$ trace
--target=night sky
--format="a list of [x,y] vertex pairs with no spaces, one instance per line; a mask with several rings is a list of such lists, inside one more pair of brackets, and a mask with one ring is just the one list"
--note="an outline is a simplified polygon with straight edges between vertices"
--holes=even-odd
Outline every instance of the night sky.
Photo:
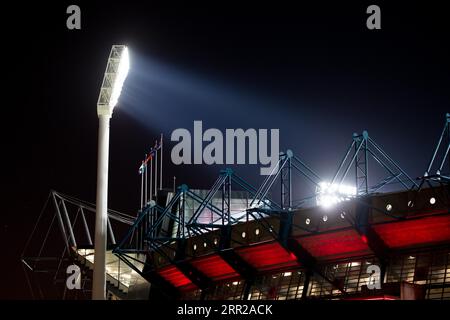
[[[194,188],[209,188],[222,166],[174,166],[169,162],[170,134],[176,128],[193,129],[193,120],[202,120],[204,128],[279,128],[281,149],[290,148],[324,178],[333,175],[354,133],[367,129],[372,137],[413,177],[422,175],[443,125],[445,112],[450,112],[450,62],[448,12],[438,3],[404,1],[394,4],[377,1],[331,2],[314,1],[315,5],[298,2],[249,3],[243,7],[242,1],[189,1],[184,3],[151,1],[133,2],[51,1],[5,8],[3,22],[3,50],[7,55],[7,100],[3,99],[2,140],[7,149],[1,154],[7,163],[3,165],[1,242],[3,247],[0,298],[29,298],[19,260],[24,244],[51,189],[95,203],[97,151],[97,124],[96,103],[111,44],[126,44],[130,48],[131,70],[111,122],[109,207],[133,215],[139,206],[139,163],[160,132],[166,136],[164,187],[172,187],[172,176]],[[82,8],[81,30],[67,30],[66,25],[66,7],[76,3]],[[382,30],[366,29],[366,7],[375,3],[381,7]],[[258,165],[233,167],[239,174],[255,184],[261,182]]]

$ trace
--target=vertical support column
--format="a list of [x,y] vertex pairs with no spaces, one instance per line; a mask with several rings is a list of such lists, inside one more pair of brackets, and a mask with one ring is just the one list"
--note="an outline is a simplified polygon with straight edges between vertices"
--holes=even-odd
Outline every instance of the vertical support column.
[[144,195],[145,193],[144,200],[144,206],[146,206],[148,202],[148,196],[147,198],[148,192],[147,194],[148,188],[148,173],[147,154],[145,156],[146,161],[145,159],[144,173],[145,171],[145,182]]
[[244,287],[244,291],[243,296],[244,294],[243,300],[249,300],[249,296],[251,292],[251,289],[253,285],[253,280],[246,280],[245,283]]
[[219,251],[230,247],[231,241],[231,181],[233,173],[232,169],[228,168],[222,173],[225,174],[225,178],[223,182],[222,191],[222,220],[223,222],[220,231]]
[[361,202],[356,205],[355,209],[356,213],[355,218],[355,225],[356,229],[362,238],[364,235],[364,242],[366,242],[369,248],[373,251],[375,255],[379,260],[381,272],[380,277],[381,285],[383,285],[387,267],[389,262],[388,257],[389,249],[383,241],[376,232],[372,229],[369,218],[370,214],[370,199],[367,197],[361,198]]
[[287,150],[286,153],[280,154],[280,163],[284,163],[286,159],[286,163],[281,169],[281,204],[283,209],[287,209],[292,208],[292,163],[293,153],[291,150]]
[[184,237],[185,225],[185,209],[186,191],[184,190],[182,190],[179,202],[179,220],[177,234],[177,238],[182,238]]
[[150,194],[150,200],[154,199],[153,198],[153,154],[151,154],[150,159],[150,179],[149,177],[150,184],[149,188]]
[[311,279],[313,275],[313,272],[309,270],[306,270],[305,277],[305,279],[302,294],[301,298],[302,300],[306,299],[308,295],[308,291],[310,290]]
[[365,171],[365,194],[369,194],[369,174],[368,169],[369,171],[368,164],[369,164],[368,159],[369,161],[368,154],[368,147],[369,149],[367,137],[364,135],[367,135],[367,132],[365,131],[364,130],[363,134],[365,146],[364,147],[364,153]]
[[226,170],[225,174],[225,178],[224,182],[222,186],[222,218],[221,216],[222,222],[222,227],[231,223],[231,178],[232,172]]
[[107,240],[107,217],[108,195],[108,180],[109,158],[109,144],[110,122],[110,115],[99,115],[98,149],[97,187],[96,208],[95,239],[94,267],[93,274],[93,287],[92,298],[95,300],[105,300],[106,286],[106,268],[105,263]]
[[[283,167],[281,169],[281,181],[280,179],[281,185],[281,197],[280,201],[282,209],[285,209],[286,207],[286,194],[287,192],[285,184],[286,184],[286,169],[287,168]],[[284,163],[284,160],[286,156],[285,153],[280,153],[279,159],[280,161],[280,163]]]
[[354,161],[355,169],[355,183],[356,191],[358,195],[366,195],[369,193],[368,170],[368,135],[367,131],[364,131],[361,136],[355,133],[353,134],[354,144],[354,155],[355,163]]
[[292,228],[293,215],[291,211],[287,211],[285,212],[281,212],[280,215],[280,223],[278,235],[278,239],[281,244],[285,247],[288,248],[288,240],[291,234]]

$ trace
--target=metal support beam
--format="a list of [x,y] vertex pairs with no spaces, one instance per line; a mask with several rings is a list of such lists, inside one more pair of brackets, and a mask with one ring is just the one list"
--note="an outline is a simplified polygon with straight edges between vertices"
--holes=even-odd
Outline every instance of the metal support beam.
[[[345,181],[352,167],[354,167],[354,184],[358,196],[362,196],[376,192],[387,185],[395,182],[401,184],[406,190],[418,188],[417,183],[370,137],[366,130],[361,134],[354,133],[352,137],[352,142],[347,150],[345,155],[340,163],[330,185],[342,185]],[[372,186],[369,184],[369,159],[372,158],[380,166],[389,173],[389,176]]]
[[[442,156],[442,161],[436,172],[439,175],[447,158],[449,153],[450,143],[450,113],[446,113],[446,121],[443,129],[435,149],[429,163],[426,171],[424,175],[425,177],[431,174],[431,171],[434,165],[434,163],[439,152],[441,148],[441,145],[443,145],[444,152],[445,152],[443,158]],[[448,142],[447,140],[447,145],[445,148],[445,144],[443,144],[443,141],[446,136],[447,135]],[[449,173],[450,171],[450,161],[449,163]]]
[[176,261],[174,264],[189,280],[202,290],[205,290],[209,288],[213,285],[212,279],[210,279],[201,272],[185,261]]
[[293,154],[291,150],[287,150],[287,153],[280,153],[280,159],[283,164],[286,159],[286,164],[281,169],[281,202],[282,209],[286,210],[287,209],[292,208],[292,160]]
[[230,225],[226,225],[222,227],[221,226],[220,230],[219,247],[218,245],[219,251],[224,250],[230,248],[231,242],[232,226]]
[[59,205],[56,198],[56,193],[54,192],[52,192],[52,196],[54,204],[56,211],[55,215],[56,214],[58,222],[60,226],[61,232],[66,246],[67,252],[70,252],[70,247],[68,242],[68,238],[65,229],[61,214],[60,210]]
[[347,294],[343,287],[337,282],[328,278],[319,268],[316,260],[311,254],[301,247],[299,243],[294,239],[290,238],[287,243],[287,247],[284,247],[295,255],[302,266],[309,272],[313,272],[321,277],[328,282],[334,287],[339,290],[342,294],[346,295]]
[[255,269],[250,265],[240,256],[233,249],[229,248],[230,249],[220,250],[218,253],[233,269],[241,275],[241,277],[247,281],[254,281],[257,273]]
[[225,180],[222,186],[222,225],[224,226],[230,224],[231,214],[231,178],[232,172],[230,174],[225,175]]
[[304,300],[307,298],[309,292],[308,292],[310,288],[311,279],[313,276],[313,272],[309,270],[306,270],[305,275],[304,285],[303,287],[301,299]]
[[254,283],[254,281],[252,280],[246,280],[245,283],[244,287],[243,300],[249,300],[249,297],[251,293],[251,289]]
[[363,240],[374,253],[379,260],[382,273],[381,276],[381,281],[383,281],[388,261],[388,257],[390,250],[384,242],[373,229],[370,224],[369,220],[370,212],[370,204],[367,202],[371,200],[368,197],[360,199],[356,204],[355,211],[355,227],[357,231],[361,236]]
[[88,243],[91,247],[93,244],[92,239],[90,233],[87,222],[86,220],[84,211],[82,207],[80,207],[81,213],[83,224],[86,233],[87,241],[88,239]]
[[110,220],[108,216],[107,221],[107,225],[111,241],[113,245],[116,245],[116,242],[112,227],[111,226]]
[[76,248],[77,248],[77,245],[75,237],[73,231],[72,223],[71,222],[68,213],[64,200],[65,199],[61,199],[61,202],[63,210],[65,221],[66,219],[67,228],[69,232],[70,238],[72,242],[72,246]]
[[293,212],[287,211],[285,212],[280,212],[279,217],[280,220],[280,224],[278,234],[278,240],[283,246],[287,247],[288,245],[288,241],[292,231],[293,217]]

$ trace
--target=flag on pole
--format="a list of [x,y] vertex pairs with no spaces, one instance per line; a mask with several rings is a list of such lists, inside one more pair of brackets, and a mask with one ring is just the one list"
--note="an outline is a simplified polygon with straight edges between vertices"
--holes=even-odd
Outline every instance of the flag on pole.
[[148,160],[149,162],[151,158],[152,160],[153,154],[153,148],[151,148],[148,156],[145,158],[144,163],[146,166],[148,162]]
[[142,161],[142,163],[140,167],[139,168],[139,174],[143,174],[145,170],[144,161]]

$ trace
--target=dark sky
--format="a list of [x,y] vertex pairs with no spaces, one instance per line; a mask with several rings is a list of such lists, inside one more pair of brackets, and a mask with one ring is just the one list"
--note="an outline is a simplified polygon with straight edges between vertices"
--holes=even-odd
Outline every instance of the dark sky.
[[[181,4],[171,1],[109,2],[75,1],[60,1],[5,7],[2,31],[8,73],[6,79],[8,100],[3,103],[3,138],[7,165],[3,166],[2,246],[6,246],[6,253],[0,265],[13,275],[1,281],[0,298],[27,298],[28,294],[19,263],[20,253],[50,189],[54,189],[95,203],[97,131],[96,102],[111,44],[126,44],[130,48],[131,70],[111,123],[110,172],[110,207],[134,215],[139,199],[139,177],[136,171],[141,159],[161,131],[167,138],[176,127],[192,130],[193,120],[202,120],[205,128],[280,128],[281,149],[291,148],[323,177],[331,177],[354,133],[367,129],[371,135],[413,177],[422,174],[442,127],[445,113],[450,111],[449,35],[448,14],[440,3],[360,1],[306,2],[272,2],[263,5],[258,2],[243,5],[241,1],[190,1]],[[192,166],[176,167],[167,161],[164,185],[171,186],[171,176],[196,188],[206,188],[212,184],[220,167]],[[69,4],[79,4],[82,12],[82,29],[74,32],[66,29],[66,9]],[[366,27],[366,7],[371,4],[379,4],[382,14],[382,30],[369,31]],[[261,182],[258,166],[235,168],[240,175],[255,183]],[[169,147],[164,157],[169,161]]]

